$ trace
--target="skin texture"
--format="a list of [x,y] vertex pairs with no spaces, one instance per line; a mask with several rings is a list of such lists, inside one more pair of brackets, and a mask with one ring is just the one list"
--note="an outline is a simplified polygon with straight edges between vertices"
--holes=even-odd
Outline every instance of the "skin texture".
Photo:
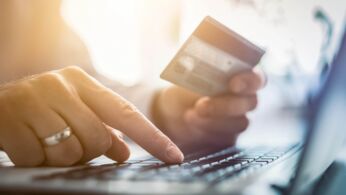
[[246,114],[256,108],[257,104],[257,91],[263,87],[265,83],[265,79],[264,75],[261,71],[255,70],[243,72],[233,77],[229,83],[229,92],[222,96],[210,97],[202,97],[184,89],[174,86],[162,90],[159,94],[156,100],[156,114],[154,118],[158,126],[173,140],[184,149],[190,150],[194,148],[209,147],[219,148],[229,146],[234,144],[239,134],[247,128],[249,121]]
[[[60,70],[48,72],[5,85],[0,90],[0,143],[11,159],[17,166],[37,166],[41,165],[56,166],[68,166],[82,162],[86,162],[98,156],[105,154],[112,159],[120,162],[126,160],[130,153],[128,147],[119,134],[115,129],[119,130],[128,136],[157,158],[168,163],[180,163],[183,159],[183,155],[173,142],[140,113],[135,107],[120,96],[102,85],[78,67],[69,67]],[[41,140],[62,130],[69,125],[73,132],[72,136],[59,144],[52,146],[43,146]]]

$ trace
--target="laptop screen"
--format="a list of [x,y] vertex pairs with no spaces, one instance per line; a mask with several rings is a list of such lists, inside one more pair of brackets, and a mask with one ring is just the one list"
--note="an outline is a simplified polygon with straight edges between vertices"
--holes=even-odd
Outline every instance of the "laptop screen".
[[304,194],[304,193],[314,181],[316,181],[331,164],[335,160],[340,148],[344,145],[346,134],[345,115],[346,117],[346,90],[345,86],[346,80],[346,31],[344,31],[340,46],[331,65],[331,67],[326,81],[316,97],[308,107],[309,125],[306,143],[300,159],[295,177],[290,188],[290,194]]

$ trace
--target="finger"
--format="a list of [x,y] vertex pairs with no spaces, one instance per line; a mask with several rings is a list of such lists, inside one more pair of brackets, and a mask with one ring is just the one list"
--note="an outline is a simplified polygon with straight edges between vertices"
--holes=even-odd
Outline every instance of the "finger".
[[56,145],[50,146],[46,146],[45,148],[46,158],[45,165],[52,166],[60,167],[63,166],[70,166],[75,164],[79,162],[83,155],[83,150],[81,145],[79,141],[75,135],[71,135],[70,137],[60,143]]
[[[56,124],[64,125],[64,127],[55,127],[56,131],[60,131],[68,126],[72,128],[74,136],[75,136],[82,148],[82,157],[78,160],[81,162],[86,162],[105,153],[111,145],[111,138],[109,133],[103,124],[98,118],[80,99],[69,87],[66,81],[57,73],[45,78],[40,78],[39,89],[44,92],[50,90],[47,88],[55,88],[49,93],[40,93],[41,98],[51,107],[40,114],[49,113],[49,109],[53,110],[57,116],[52,116],[46,120],[53,124],[57,120]],[[74,151],[72,148],[70,152],[78,152],[79,150]],[[77,158],[73,158],[69,160],[76,159]],[[65,147],[61,147],[62,150]],[[59,97],[58,99],[54,97]]]
[[217,135],[226,136],[228,135],[233,136],[240,133],[246,129],[248,127],[249,121],[245,115],[237,117],[227,118],[204,117],[200,116],[196,111],[193,110],[189,110],[185,113],[184,118],[187,124],[195,129],[199,129],[200,131],[204,131],[205,133],[209,133]]
[[183,154],[173,142],[159,130],[148,120],[131,104],[111,90],[106,88],[83,72],[78,69],[73,68],[71,69],[65,69],[64,74],[74,83],[81,98],[106,124],[111,126],[116,129],[118,129],[123,132],[149,152],[161,160],[170,163],[178,163],[183,161]]
[[[93,97],[84,97],[84,101],[104,120],[104,122],[115,128],[120,130],[153,155],[162,160],[169,163],[177,163],[182,161],[183,159],[182,153],[180,151],[171,140],[160,131],[150,122],[135,108],[129,103],[115,94],[109,94],[109,96],[103,96],[102,101],[98,99],[94,99]],[[108,102],[108,106],[104,105],[104,102]]]
[[227,95],[223,96],[220,96],[212,98],[206,97],[202,98],[196,102],[194,109],[195,109],[198,114],[202,116],[206,116],[221,117],[226,118],[234,116],[241,116],[250,111],[256,108],[257,104],[257,98],[255,95],[251,96],[238,96]]
[[[45,154],[46,158],[44,164],[50,166],[69,166],[75,164],[81,160],[83,155],[83,149],[79,141],[75,135],[72,135],[65,140],[62,141],[62,142],[52,146],[47,146],[43,144]],[[58,114],[54,112],[49,108],[42,105],[37,105],[35,114],[30,116],[26,121],[30,124],[30,126],[40,140],[42,141],[46,138],[55,134],[65,129],[68,125]],[[74,130],[71,126],[71,130],[74,132]]]
[[219,124],[215,123],[209,123],[211,122],[202,118],[197,114],[190,109],[190,113],[186,112],[185,116],[185,120],[189,126],[190,129],[196,129],[203,135],[197,138],[199,143],[202,143],[202,146],[207,145],[218,148],[221,147],[225,147],[229,146],[234,145],[239,133],[247,127],[246,120],[241,119],[227,124],[228,129],[226,129],[224,125],[220,130]]
[[230,80],[229,85],[231,92],[235,93],[236,94],[240,94],[245,95],[254,94],[265,85],[266,81],[266,77],[264,73],[264,72],[259,69],[254,69],[253,71],[249,71],[241,73],[237,75],[232,79]]
[[23,166],[27,167],[38,166],[44,163],[45,157],[44,150],[43,150],[39,140],[31,129],[25,125],[17,122],[16,125],[10,126],[6,126],[6,128],[1,128],[2,130],[0,137],[2,139],[0,140],[4,151],[5,151],[13,163],[17,166]]
[[61,115],[64,119],[74,131],[74,133],[80,141],[84,152],[80,162],[87,162],[99,156],[104,154],[112,145],[112,141],[110,132],[106,129],[104,125],[92,111],[80,101],[75,101],[75,103],[65,107],[65,108],[60,107],[56,109]]
[[112,144],[111,146],[106,153],[106,156],[118,162],[123,162],[127,160],[129,158],[130,154],[130,150],[128,146],[124,140],[120,132],[108,126],[106,126],[106,127],[110,133],[112,138]]
[[110,132],[106,128],[99,118],[78,98],[67,101],[61,102],[65,105],[56,105],[59,103],[53,103],[52,107],[62,116],[67,123],[74,131],[74,133],[80,142],[83,149],[83,155],[79,162],[87,162],[103,154],[110,148],[112,144],[112,140]]

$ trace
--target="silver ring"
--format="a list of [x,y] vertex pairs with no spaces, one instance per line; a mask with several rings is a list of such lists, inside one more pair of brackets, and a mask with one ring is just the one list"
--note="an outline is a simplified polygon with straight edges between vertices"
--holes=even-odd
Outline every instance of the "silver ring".
[[51,146],[56,145],[60,143],[68,138],[72,135],[72,132],[70,127],[66,127],[66,128],[59,132],[48,137],[42,139],[42,142],[47,146]]

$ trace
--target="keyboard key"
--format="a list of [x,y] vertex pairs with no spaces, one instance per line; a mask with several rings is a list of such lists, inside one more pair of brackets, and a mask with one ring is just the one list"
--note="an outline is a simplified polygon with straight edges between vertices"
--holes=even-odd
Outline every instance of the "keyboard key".
[[129,180],[138,181],[143,180],[147,181],[152,180],[159,180],[183,182],[192,182],[198,180],[202,180],[211,183],[216,183],[230,177],[237,176],[246,177],[254,171],[275,161],[295,147],[283,147],[274,149],[265,147],[248,149],[239,149],[231,147],[223,150],[210,153],[211,152],[202,151],[192,154],[186,155],[185,161],[181,164],[165,164],[154,158],[150,158],[146,160],[138,160],[120,164],[115,163],[111,164],[95,166],[87,166],[63,172],[39,176],[34,179],[42,179],[46,180],[64,178],[62,179],[81,180],[85,179],[110,180]]
[[256,162],[265,162],[269,163],[275,160],[276,159],[270,158],[262,157],[258,159],[257,158]]
[[198,176],[206,175],[206,174],[217,171],[223,169],[231,168],[228,170],[232,169],[236,169],[242,166],[240,165],[242,164],[246,161],[234,160],[230,160],[223,163],[220,163],[214,166],[211,166],[206,169],[202,169],[197,175]]

